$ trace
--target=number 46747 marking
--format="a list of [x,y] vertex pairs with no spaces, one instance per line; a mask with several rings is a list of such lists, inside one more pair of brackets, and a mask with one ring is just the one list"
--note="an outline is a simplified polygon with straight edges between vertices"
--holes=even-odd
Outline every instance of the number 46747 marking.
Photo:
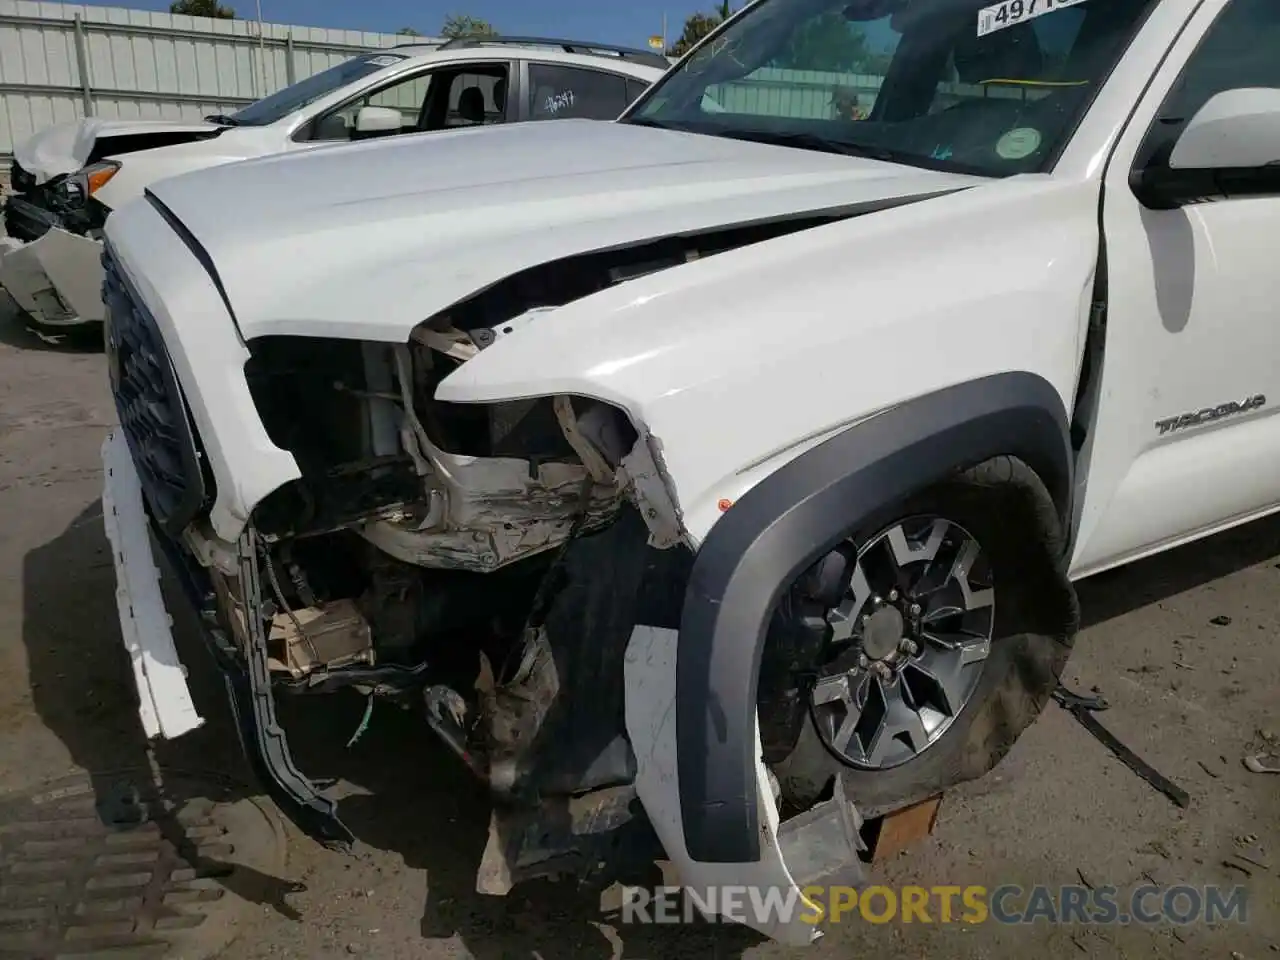
[[1054,11],[1083,2],[1085,0],[1002,0],[1004,1],[984,8],[978,12],[977,35],[980,37]]

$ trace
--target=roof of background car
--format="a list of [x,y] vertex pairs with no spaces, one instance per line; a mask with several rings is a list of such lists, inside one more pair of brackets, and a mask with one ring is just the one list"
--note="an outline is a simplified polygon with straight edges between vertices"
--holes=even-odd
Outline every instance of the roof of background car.
[[370,50],[371,54],[392,54],[432,62],[456,60],[497,59],[507,57],[594,68],[606,65],[614,72],[652,82],[664,73],[661,68],[631,61],[609,53],[567,52],[548,45],[531,44],[527,45],[512,44],[441,49],[428,43],[399,45],[381,50]]

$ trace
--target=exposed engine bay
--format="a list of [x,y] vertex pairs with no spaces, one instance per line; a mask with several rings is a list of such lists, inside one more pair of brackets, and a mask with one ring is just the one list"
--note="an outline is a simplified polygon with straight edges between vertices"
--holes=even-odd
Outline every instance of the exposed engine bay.
[[[423,708],[430,727],[494,794],[495,814],[476,888],[499,895],[524,879],[569,873],[585,879],[627,868],[629,846],[647,863],[660,851],[634,793],[636,764],[624,727],[624,651],[637,623],[676,629],[692,557],[663,475],[660,441],[637,431],[623,411],[588,398],[560,396],[484,405],[449,404],[433,399],[437,385],[464,362],[548,309],[618,282],[812,224],[812,220],[791,220],[600,254],[529,270],[420,325],[406,345],[271,336],[252,341],[245,376],[271,441],[294,455],[302,475],[259,503],[237,556],[209,556],[211,542],[189,528],[186,541],[214,574],[219,636],[226,656],[247,664],[256,731],[270,777],[297,776],[287,788],[301,803],[293,815],[323,840],[345,840],[332,805],[292,767],[266,689],[307,695],[349,688]],[[761,696],[774,706],[768,728],[794,740],[804,703],[790,682],[774,683]]]

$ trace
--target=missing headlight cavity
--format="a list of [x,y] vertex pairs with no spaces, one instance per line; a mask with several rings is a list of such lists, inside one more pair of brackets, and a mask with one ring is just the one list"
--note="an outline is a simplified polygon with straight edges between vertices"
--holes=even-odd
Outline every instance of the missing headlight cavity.
[[638,438],[622,411],[586,398],[550,397],[510,403],[463,405],[435,401],[437,385],[462,361],[418,342],[401,346],[290,337],[254,340],[246,372],[253,398],[272,442],[294,454],[303,477],[273,493],[259,507],[254,520],[267,539],[317,535],[351,529],[388,556],[417,567],[488,572],[559,546],[579,518],[588,531],[609,523],[625,498],[615,471]]

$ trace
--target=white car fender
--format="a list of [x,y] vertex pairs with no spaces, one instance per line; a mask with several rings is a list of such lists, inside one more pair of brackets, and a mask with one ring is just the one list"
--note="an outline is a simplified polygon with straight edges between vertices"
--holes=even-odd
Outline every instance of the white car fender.
[[[513,329],[444,380],[436,397],[451,402],[495,401],[561,393],[594,397],[621,407],[648,434],[681,514],[687,542],[699,548],[732,503],[797,457],[850,426],[956,385],[970,384],[969,397],[988,389],[977,381],[1006,373],[1038,383],[1061,413],[1071,410],[1098,256],[1097,185],[1030,177],[980,187],[784,237],[669,269],[579,300]],[[691,757],[704,735],[729,746],[760,735],[758,715],[743,729],[738,713],[755,702],[751,652],[754,610],[724,614],[732,623],[699,621],[698,609],[717,609],[774,587],[725,570],[721,543],[710,583],[694,569],[700,595],[687,600],[679,631],[638,629],[627,652],[625,716],[637,758],[639,795],[685,885],[700,891],[734,885],[777,891],[785,902],[801,893],[782,852],[778,810],[757,748],[741,781],[733,756]],[[736,918],[783,941],[802,944],[814,935],[811,923],[776,913]],[[687,831],[700,829],[699,850],[711,850],[728,816],[734,847],[700,857]],[[717,790],[746,805],[726,814]],[[722,660],[725,631],[734,634],[729,664]],[[937,243],[941,228],[957,241]],[[1004,402],[993,385],[990,404]]]
[[[436,397],[448,402],[485,402],[559,394],[594,397],[622,408],[654,438],[692,543],[702,541],[730,501],[832,432],[888,407],[955,384],[1006,371],[1032,372],[1052,384],[1067,411],[1072,408],[1098,252],[1096,184],[1030,176],[1002,181],[786,236],[668,269],[567,304],[502,337],[441,382]],[[939,231],[956,239],[939,244]]]

